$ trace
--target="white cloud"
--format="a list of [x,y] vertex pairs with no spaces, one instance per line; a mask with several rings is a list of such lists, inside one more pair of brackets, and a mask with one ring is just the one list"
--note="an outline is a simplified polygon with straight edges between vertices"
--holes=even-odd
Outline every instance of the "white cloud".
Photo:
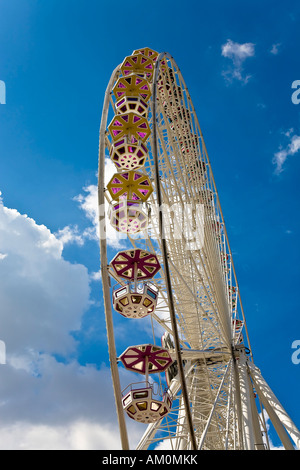
[[[80,194],[73,199],[78,202],[80,207],[85,213],[86,217],[92,222],[92,226],[90,230],[89,236],[93,238],[98,239],[99,229],[99,220],[98,197],[98,189],[97,185],[89,185],[83,188],[84,194]],[[107,184],[112,177],[116,170],[115,166],[111,160],[108,156],[105,160],[105,184]]]
[[227,40],[227,43],[222,46],[222,56],[230,58],[234,61],[242,61],[246,59],[248,57],[250,57],[254,55],[254,44],[252,43],[247,43],[241,44],[234,42],[231,40]]
[[[69,263],[63,257],[63,240],[54,235],[46,226],[38,224],[31,218],[5,206],[0,197],[0,244],[1,250],[0,271],[1,280],[0,287],[0,337],[6,346],[6,363],[1,365],[0,400],[0,449],[119,449],[120,445],[110,370],[105,365],[105,355],[102,359],[102,365],[80,365],[76,359],[77,344],[72,333],[80,328],[83,316],[90,306],[90,278],[86,266]],[[135,439],[137,435],[134,422],[131,426]],[[124,374],[123,379],[128,383],[127,378]]]
[[[79,195],[75,199],[79,204],[80,207],[84,212],[86,216],[92,223],[92,225],[84,230],[82,234],[83,239],[88,239],[92,240],[99,241],[99,228],[98,201],[98,187],[95,185],[89,185],[83,189],[84,193]],[[110,246],[116,249],[119,249],[124,247],[123,241],[127,238],[126,234],[122,234],[118,232],[112,227],[107,218],[106,231],[106,237],[108,246]],[[106,200],[104,210],[105,210],[107,215],[109,206]]]
[[164,440],[158,443],[155,448],[155,451],[162,451],[169,450],[173,450],[174,446],[172,443],[171,439],[164,439]]
[[80,233],[78,227],[79,226],[65,226],[64,228],[60,230],[55,234],[57,239],[59,239],[63,244],[64,245],[71,243],[73,243],[77,244],[81,246],[84,244],[84,237]]
[[[78,203],[79,207],[84,213],[85,217],[92,224],[81,230],[77,225],[73,226],[68,225],[56,232],[53,236],[53,243],[60,243],[61,251],[66,244],[76,244],[80,246],[84,245],[86,240],[93,240],[99,243],[99,220],[98,197],[98,186],[95,184],[90,184],[82,188],[82,193],[74,197],[74,201]],[[116,249],[120,249],[125,247],[126,234],[119,233],[112,227],[107,219],[106,231],[108,247],[109,246]],[[105,184],[107,184],[112,177],[116,170],[115,166],[108,156],[105,161]],[[107,215],[109,206],[109,205],[106,199],[104,209]],[[49,238],[46,243],[50,245],[51,241]]]
[[95,272],[92,272],[90,275],[90,279],[96,281],[102,280],[101,279],[101,270]]
[[53,235],[46,226],[37,224],[34,220],[25,215],[21,215],[17,210],[7,208],[0,201],[0,242],[1,250],[7,255],[0,261],[0,274],[1,278],[0,289],[1,308],[0,313],[1,334],[10,352],[16,352],[30,348],[40,351],[49,351],[59,353],[65,353],[74,347],[74,338],[67,333],[80,327],[81,318],[83,314],[89,307],[89,297],[90,293],[88,271],[83,265],[71,264],[62,257],[63,245],[61,241]]
[[285,135],[290,138],[290,142],[288,144],[285,148],[281,148],[275,153],[272,161],[275,166],[275,174],[280,174],[283,170],[283,166],[288,157],[296,154],[300,149],[300,136],[296,135],[291,136],[291,131],[288,131]]
[[300,136],[294,135],[292,138],[291,143],[289,145],[289,154],[292,155],[298,152],[300,148]]
[[22,422],[18,422],[0,430],[0,438],[1,440],[0,449],[7,450],[95,450],[97,449],[106,450],[116,449],[116,434],[116,430],[111,426],[101,426],[96,423],[83,421],[75,421],[67,425],[54,426],[45,424],[34,424]]
[[232,60],[232,67],[225,71],[223,71],[223,76],[229,81],[236,79],[245,83],[247,83],[251,76],[249,75],[244,75],[243,70],[243,64],[246,59],[255,55],[255,45],[252,43],[246,43],[240,44],[229,39],[228,39],[226,43],[222,45],[222,56],[223,56]]
[[[82,239],[99,240],[99,220],[98,197],[98,185],[90,185],[83,188],[83,193],[75,197],[74,200],[78,202],[80,207],[84,212],[88,220],[92,222],[91,226],[85,229],[81,235]],[[106,231],[107,245],[117,249],[124,248],[125,244],[124,240],[128,239],[126,235],[116,231],[110,224],[107,219]],[[112,177],[116,170],[115,166],[109,157],[105,159],[105,184],[107,184]],[[107,214],[109,206],[107,201],[105,199],[105,213]]]
[[280,43],[276,43],[272,45],[270,52],[271,54],[276,55],[279,53],[279,48],[281,45]]
[[80,207],[84,212],[86,216],[92,223],[92,227],[90,229],[89,237],[97,239],[98,237],[98,189],[96,185],[90,185],[83,188],[84,194],[80,194],[73,199],[78,202]]
[[[80,332],[84,314],[90,310],[91,300],[90,281],[100,279],[100,272],[88,273],[87,267],[79,264],[73,264],[64,259],[63,250],[66,243],[76,243],[81,245],[88,236],[98,241],[97,236],[98,225],[97,188],[95,184],[86,187],[77,201],[91,223],[86,230],[81,231],[76,227],[68,226],[54,234],[44,225],[39,225],[36,221],[14,209],[5,206],[0,195],[0,306],[0,340],[6,344],[6,363],[1,365],[0,400],[0,449],[120,449],[120,443],[110,369],[104,365],[107,358],[106,347],[103,358],[99,357],[100,365],[82,365],[76,360],[78,344],[73,333]],[[139,424],[130,419],[128,431],[133,448],[143,433]],[[133,380],[129,371],[121,371],[121,382],[125,387]],[[108,226],[110,245],[119,246],[120,241],[116,238],[114,229]],[[90,330],[83,330],[83,334],[88,335]],[[105,336],[105,328],[103,324],[103,339]]]
[[22,449],[55,450],[60,449],[71,450],[116,449],[120,448],[120,443],[109,369],[104,366],[99,370],[91,365],[81,366],[75,361],[68,363],[59,363],[52,355],[32,353],[31,355],[10,359],[6,366],[2,367],[1,373],[3,382],[1,388],[1,400],[0,449]]
[[[97,369],[94,365],[81,366],[76,360],[65,363],[59,362],[52,356],[48,354],[40,354],[35,351],[9,359],[7,365],[1,367],[0,407],[1,412],[0,433],[0,450],[18,449],[35,450],[112,450],[121,448],[110,369],[104,365]],[[131,445],[135,446],[142,434],[141,424],[129,421],[128,426],[128,433]],[[121,379],[127,386],[132,380],[131,373],[121,368]]]

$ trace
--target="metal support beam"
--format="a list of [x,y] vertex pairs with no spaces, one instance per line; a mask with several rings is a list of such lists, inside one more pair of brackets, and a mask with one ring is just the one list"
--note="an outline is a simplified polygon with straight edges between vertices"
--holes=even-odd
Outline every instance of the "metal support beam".
[[242,450],[244,445],[243,440],[244,442],[243,433],[242,411],[241,402],[240,388],[239,379],[238,366],[236,358],[234,358],[233,368],[234,390],[235,395],[236,411],[237,420],[238,432],[238,449]]
[[254,450],[254,433],[252,417],[251,402],[249,384],[247,365],[247,359],[244,351],[242,349],[239,356],[238,365],[239,376],[240,390],[241,400],[242,418],[243,426],[244,446],[244,450]]
[[248,375],[249,389],[251,390],[250,395],[251,406],[252,416],[253,427],[255,444],[254,443],[255,449],[256,450],[265,450],[266,448],[263,440],[262,431],[260,423],[259,418],[257,407],[255,401],[253,386],[251,382],[249,374]]
[[99,220],[100,242],[100,259],[104,300],[109,355],[115,399],[117,414],[120,430],[120,437],[123,450],[128,450],[129,446],[124,413],[121,400],[121,389],[118,371],[117,357],[115,344],[111,304],[110,287],[107,256],[106,228],[104,187],[105,165],[105,134],[108,114],[109,102],[109,94],[118,68],[116,68],[112,75],[106,90],[100,128],[99,143],[98,183],[98,198]]
[[295,450],[295,448],[291,441],[292,438],[298,450],[300,450],[300,433],[285,410],[280,403],[271,389],[263,378],[258,368],[249,362],[248,366],[251,377],[256,390],[263,405],[266,410],[271,421],[282,443],[286,450]]

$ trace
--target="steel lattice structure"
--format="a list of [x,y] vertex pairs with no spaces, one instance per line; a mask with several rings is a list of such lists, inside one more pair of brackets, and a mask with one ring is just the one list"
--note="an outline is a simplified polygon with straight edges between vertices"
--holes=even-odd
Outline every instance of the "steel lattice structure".
[[[158,53],[148,48],[133,51],[113,72],[105,94],[100,131],[99,158],[99,205],[101,264],[109,353],[122,448],[130,449],[126,422],[131,418],[149,423],[136,447],[140,449],[167,448],[177,450],[194,449],[247,450],[268,448],[268,438],[262,410],[265,408],[286,450],[299,447],[300,434],[261,375],[254,362],[231,251],[216,187],[202,134],[191,98],[178,66],[168,53]],[[140,319],[149,314],[153,323],[160,325],[165,332],[162,346],[157,345],[157,338],[153,338],[153,346],[132,347],[120,358],[117,352],[114,334],[114,315],[119,314]],[[111,222],[115,229],[126,234],[132,250],[117,256],[112,263],[107,257],[106,227]],[[138,292],[137,282],[143,279],[142,256],[153,254],[161,267],[150,279],[156,304],[152,305],[146,292],[146,282]],[[119,374],[122,361],[129,369],[146,375],[145,386],[122,393]],[[153,398],[153,382],[149,378],[149,373],[158,372],[161,390],[161,400]],[[105,160],[108,155],[116,165],[116,173],[108,184],[105,173]],[[162,356],[166,359],[165,364],[167,381],[161,373]],[[163,387],[167,387],[172,404],[164,396]],[[109,221],[105,206],[109,203]],[[142,300],[145,306],[135,307]],[[156,259],[147,256],[152,264]]]

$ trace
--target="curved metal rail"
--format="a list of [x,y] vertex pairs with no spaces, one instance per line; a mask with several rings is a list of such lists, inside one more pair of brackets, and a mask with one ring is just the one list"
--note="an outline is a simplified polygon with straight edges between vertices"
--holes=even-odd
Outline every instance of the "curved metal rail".
[[[153,182],[155,191],[150,198],[151,216],[150,235],[147,230],[140,237],[128,236],[132,247],[145,249],[158,255],[163,268],[154,280],[161,296],[155,311],[150,318],[173,338],[170,351],[177,363],[177,375],[172,375],[169,387],[176,399],[174,409],[164,419],[149,425],[136,449],[146,449],[164,441],[173,449],[248,449],[265,447],[261,430],[266,434],[265,424],[260,419],[253,391],[254,383],[259,385],[258,375],[254,376],[252,363],[253,357],[234,264],[220,202],[203,137],[192,101],[180,71],[172,56],[163,51],[156,59],[152,83],[152,92],[148,117],[151,134],[148,144],[148,158],[143,170]],[[111,279],[121,282],[109,269],[107,260],[106,225],[104,206],[107,195],[105,191],[105,149],[108,137],[106,131],[109,107],[114,106],[112,90],[121,70],[119,65],[112,74],[105,95],[100,129],[98,191],[101,265],[109,353],[122,448],[129,449],[129,443],[121,400],[121,390],[115,341],[111,300]],[[293,436],[299,439],[299,432],[293,426]],[[154,343],[157,333],[153,323]],[[266,396],[260,393],[260,398],[267,402]],[[292,446],[285,440],[288,449]]]

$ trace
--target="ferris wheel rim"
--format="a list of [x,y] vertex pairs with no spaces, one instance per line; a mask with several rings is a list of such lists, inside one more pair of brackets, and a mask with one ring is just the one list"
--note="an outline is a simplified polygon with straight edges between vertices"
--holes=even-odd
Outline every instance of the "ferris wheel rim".
[[98,198],[100,243],[100,266],[102,278],[102,287],[104,299],[104,310],[106,323],[108,343],[108,349],[113,389],[114,391],[117,417],[119,425],[121,443],[123,450],[129,450],[129,442],[123,409],[119,398],[121,395],[121,388],[118,371],[117,358],[115,343],[112,315],[112,310],[110,294],[110,283],[108,269],[106,230],[105,198],[104,194],[105,180],[105,137],[108,115],[110,95],[110,91],[115,78],[119,71],[120,65],[114,69],[107,86],[104,99],[99,136],[98,180]]
[[[118,369],[116,361],[116,352],[112,320],[112,311],[110,299],[107,295],[105,306],[105,310],[109,348],[109,352],[113,384],[122,445],[124,449],[128,449],[129,445],[125,420],[120,404],[121,389],[118,374]],[[107,123],[108,111],[110,96],[112,85],[118,76],[120,69],[120,64],[112,74],[106,90],[100,129],[99,158],[99,172],[98,179],[99,183],[98,194],[98,199],[99,207],[103,207],[105,199],[104,194],[105,160],[105,131]],[[180,388],[185,396],[185,407],[188,418],[190,410],[187,390],[184,394],[185,386],[185,380],[180,353],[180,346],[176,337],[177,324],[174,312],[172,327],[172,335],[177,343],[176,348],[177,361],[181,370],[180,377]],[[107,248],[106,237],[100,236],[100,247],[101,265],[103,289],[106,294],[109,290],[109,276],[107,268]],[[156,83],[158,76],[160,63],[164,58],[170,60],[178,67],[172,56],[166,52],[162,52],[158,56],[154,66],[154,70],[152,82],[152,86],[154,90],[154,98],[152,98],[152,115],[155,116],[156,112],[156,100],[155,96],[156,90]],[[189,429],[193,448],[196,448],[196,444],[191,416],[189,422]],[[106,224],[105,213],[103,218],[99,217],[100,228],[100,232],[105,231]],[[169,262],[167,254],[165,251],[165,266],[168,270]],[[153,126],[154,141],[156,141],[155,135],[156,129],[156,122],[154,119]],[[163,233],[163,229],[161,224],[160,229],[161,240],[164,240]],[[156,182],[156,187],[160,189],[160,181],[158,176]],[[170,298],[172,295],[172,288],[170,284]],[[167,279],[170,279],[170,275],[167,275]],[[155,167],[158,169],[158,162]]]
[[[112,379],[121,439],[123,450],[129,449],[129,443],[127,431],[123,410],[121,406],[119,398],[122,394],[118,373],[117,358],[113,328],[111,300],[108,296],[109,288],[109,276],[107,268],[108,263],[107,258],[107,246],[106,237],[102,236],[106,230],[106,218],[105,213],[99,215],[100,239],[100,259],[105,307],[106,326],[107,330],[109,355],[112,374]],[[120,70],[121,64],[116,67],[111,76],[106,89],[101,120],[99,136],[99,155],[98,178],[98,206],[103,208],[105,203],[104,191],[105,169],[105,136],[107,123],[110,94],[113,84]],[[185,380],[180,353],[180,348],[177,329],[176,317],[174,311],[172,325],[172,333],[177,345],[176,350],[177,361],[179,365],[181,386],[181,389],[185,398],[185,406],[189,421],[190,434],[193,448],[196,449],[196,442],[188,402],[188,394],[185,384]],[[155,90],[155,81],[158,77],[159,67],[161,61],[164,57],[173,58],[167,53],[162,51],[157,58],[154,65],[154,71],[152,81],[152,86]],[[156,99],[152,100],[154,115],[155,116]],[[168,266],[167,254],[165,253],[164,259],[167,266]],[[157,188],[159,188],[159,177],[157,180]],[[169,289],[172,297],[172,290],[170,285]],[[167,279],[171,280],[168,274]],[[155,122],[153,128],[155,130]]]
[[[224,235],[227,243],[226,248],[232,260],[230,260],[237,293],[234,298],[239,300],[239,306],[242,316],[243,321],[240,320],[241,317],[234,316],[232,311],[228,317],[228,328],[230,328],[230,342],[233,341],[231,334],[235,333],[235,329],[240,321],[245,330],[249,349],[244,345],[235,341],[230,349],[224,340],[224,351],[219,350],[221,367],[215,366],[217,380],[208,383],[208,387],[212,385],[216,386],[217,394],[211,395],[215,400],[208,403],[212,406],[204,430],[200,427],[197,433],[198,444],[203,448],[207,432],[217,404],[218,398],[222,392],[227,394],[227,420],[231,419],[229,405],[231,400],[234,400],[233,388],[237,386],[239,373],[243,379],[247,378],[247,362],[249,357],[249,369],[253,359],[252,351],[250,344],[248,332],[234,265],[231,249],[229,244],[228,237],[218,193],[215,189],[215,195],[218,205],[218,210],[224,227]],[[118,358],[116,352],[116,345],[114,336],[113,315],[110,293],[110,276],[114,277],[118,284],[118,279],[109,271],[109,267],[107,259],[107,242],[105,234],[106,224],[106,214],[100,212],[99,218],[100,236],[100,253],[102,280],[104,299],[110,364],[118,419],[122,446],[124,450],[129,449],[129,443],[123,407],[121,398],[122,394],[118,369]],[[185,377],[188,377],[191,372],[195,374],[200,372],[195,369],[199,366],[200,371],[201,362],[198,357],[203,356],[203,363],[207,367],[206,358],[211,359],[211,350],[197,350],[189,339],[185,340],[191,348],[184,350],[181,338],[181,344],[176,340],[177,322],[175,312],[173,312],[173,319],[171,314],[170,316],[172,328],[165,324],[166,329],[172,336],[175,341],[175,352],[179,369],[179,374],[177,374],[177,381],[172,380],[173,388],[178,391],[181,390],[181,399],[185,397]],[[112,102],[111,95],[112,86],[119,76],[121,65],[118,65],[112,74],[105,93],[100,129],[99,156],[98,181],[98,203],[100,208],[104,209],[104,203],[107,198],[104,193],[105,189],[104,181],[105,177],[105,168],[106,128],[108,116],[109,102]],[[158,54],[155,62],[152,81],[153,93],[151,104],[152,116],[153,142],[151,150],[155,154],[155,146],[157,145],[156,134],[156,110],[157,102],[156,98],[158,75],[162,61],[166,61],[165,66],[170,60],[173,68],[172,71],[181,76],[179,83],[185,87],[185,84],[180,71],[175,61],[171,55],[166,52]],[[172,309],[173,302],[172,297],[173,291],[170,274],[168,274],[168,268],[172,268],[172,276],[179,266],[172,263],[173,258],[168,257],[167,245],[166,247],[163,242],[160,247],[162,254],[164,269],[164,275],[161,280],[170,292],[170,299],[167,306]],[[186,418],[189,422],[189,428],[190,436],[189,445],[196,449],[196,445],[192,418],[189,419],[190,405],[192,408],[192,402],[186,397],[187,406],[180,408],[181,404],[178,407],[178,413],[184,409]],[[145,434],[138,445],[138,449],[145,449],[144,445],[148,445],[152,438],[150,435],[160,426],[160,421],[153,424],[149,424],[150,428]],[[238,430],[235,429],[235,435],[239,440],[238,445],[246,447],[253,444],[248,442],[244,435],[240,425],[243,421],[239,415],[234,425],[238,424]],[[157,200],[159,204],[159,195],[161,188],[161,182],[158,170],[159,166],[158,157],[154,155],[155,180],[156,192],[159,194]],[[189,96],[187,89],[185,89],[186,94],[189,98],[191,108],[194,113],[194,118],[197,123],[208,163],[210,165],[202,133],[192,101]],[[191,358],[192,354],[196,355],[197,367],[190,360],[184,372],[182,368],[183,357],[187,357]],[[161,240],[164,240],[164,236],[163,219],[159,220],[159,232]],[[228,449],[229,426],[225,434],[222,428],[223,436],[226,442],[225,448]],[[178,429],[181,425],[178,417],[176,432],[172,434],[172,439],[177,440],[177,433]],[[212,170],[209,176],[213,183],[213,187],[216,187]],[[222,389],[225,380],[230,375],[226,388]],[[224,337],[224,325],[221,325],[223,337],[220,339],[226,339],[226,333]],[[234,403],[237,408],[242,406],[240,400]],[[248,402],[246,407],[248,412],[252,410]],[[204,397],[207,390],[203,386],[202,393]],[[193,389],[189,387],[190,398],[192,397]],[[241,415],[244,411],[239,409],[236,414]],[[249,391],[245,387],[244,392],[249,395]],[[164,321],[158,322],[162,326],[164,326]],[[217,351],[217,346],[214,350],[215,356]],[[232,303],[233,291],[231,291],[231,298]],[[220,316],[217,320],[224,321]],[[153,311],[153,317],[156,321],[155,314]],[[169,288],[167,285],[169,280],[170,282]],[[190,287],[186,285],[187,291]],[[245,401],[242,404],[245,408]],[[158,442],[158,439],[151,442]],[[179,277],[182,273],[177,273]],[[248,355],[247,361],[244,359]],[[170,74],[170,68],[167,74]],[[227,356],[224,360],[224,355]],[[167,152],[167,159],[169,155]]]

